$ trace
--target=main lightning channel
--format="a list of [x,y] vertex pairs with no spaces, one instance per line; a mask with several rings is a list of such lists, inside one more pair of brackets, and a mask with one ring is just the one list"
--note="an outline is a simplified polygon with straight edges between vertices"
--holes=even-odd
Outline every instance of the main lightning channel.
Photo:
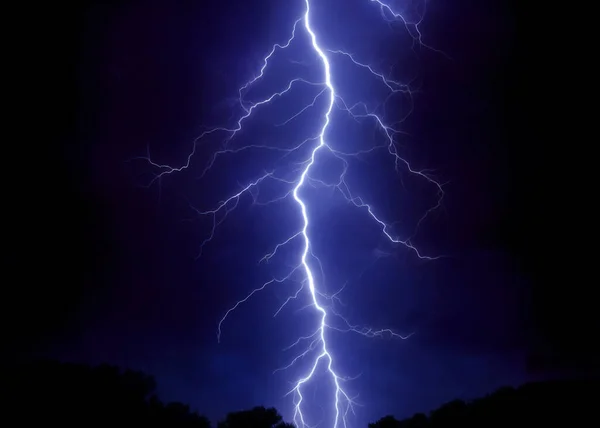
[[321,313],[321,321],[319,329],[319,333],[322,350],[315,360],[311,370],[308,375],[298,381],[293,389],[297,396],[294,419],[297,425],[301,423],[302,427],[307,426],[301,405],[303,398],[301,390],[302,386],[311,379],[322,359],[327,359],[327,368],[335,384],[335,411],[334,428],[338,426],[340,415],[340,394],[351,403],[351,399],[341,387],[340,378],[333,368],[333,358],[328,349],[325,335],[327,311],[319,304],[313,274],[307,259],[310,249],[310,240],[308,234],[309,222],[306,205],[300,197],[299,192],[305,182],[308,172],[314,164],[318,151],[325,146],[325,134],[330,122],[330,117],[335,101],[335,90],[331,81],[330,64],[327,57],[317,42],[317,37],[310,24],[310,0],[305,0],[306,8],[304,19],[305,28],[310,36],[312,46],[323,63],[325,78],[325,84],[329,93],[329,100],[324,123],[319,135],[319,143],[312,152],[310,160],[300,177],[297,185],[293,191],[293,196],[301,209],[303,221],[302,236],[304,240],[304,245],[301,260],[306,276],[311,296],[315,309]]
[[[343,56],[349,59],[353,65],[367,70],[393,93],[412,95],[409,86],[388,78],[368,64],[359,62],[354,55],[342,50],[331,50],[323,48],[311,23],[311,4],[316,0],[302,0],[306,6],[302,17],[295,21],[291,34],[285,43],[275,44],[265,57],[258,74],[238,89],[239,105],[244,112],[232,128],[221,127],[209,129],[196,138],[185,163],[180,168],[153,162],[149,156],[144,158],[159,171],[153,181],[173,173],[182,171],[189,168],[200,141],[211,134],[220,133],[227,134],[222,148],[213,155],[203,172],[202,177],[213,167],[219,156],[241,152],[250,149],[260,149],[284,152],[286,156],[313,142],[317,142],[300,168],[298,176],[294,181],[280,177],[273,171],[267,172],[221,202],[212,210],[204,211],[196,210],[199,215],[212,216],[212,228],[210,234],[201,244],[201,251],[208,242],[213,239],[216,229],[235,208],[244,195],[250,195],[256,200],[253,191],[267,180],[273,180],[290,186],[289,190],[282,196],[264,204],[282,200],[292,196],[301,213],[302,222],[301,229],[279,244],[260,261],[268,262],[282,247],[299,238],[303,243],[299,263],[284,278],[274,278],[251,291],[246,297],[236,302],[224,315],[218,324],[217,339],[221,340],[223,323],[234,310],[271,284],[292,280],[292,275],[303,271],[303,280],[296,292],[288,297],[275,313],[276,316],[290,301],[299,297],[300,293],[308,288],[312,308],[320,315],[318,326],[310,335],[298,338],[287,350],[305,342],[309,343],[305,350],[298,355],[286,366],[275,371],[287,369],[312,352],[316,353],[307,373],[296,381],[288,393],[294,395],[294,422],[300,428],[306,428],[315,425],[308,422],[303,387],[313,380],[320,366],[324,364],[328,376],[333,383],[332,406],[332,428],[347,427],[347,415],[354,411],[355,397],[351,397],[342,385],[348,378],[339,375],[335,366],[335,359],[330,349],[326,333],[330,330],[355,333],[368,337],[388,337],[407,338],[411,335],[402,335],[389,329],[374,329],[353,325],[339,314],[332,305],[325,305],[322,300],[339,300],[337,294],[327,295],[317,287],[314,273],[308,257],[318,260],[312,252],[309,231],[310,224],[307,204],[300,194],[309,182],[335,188],[351,204],[367,213],[370,218],[377,223],[383,234],[390,242],[403,245],[421,259],[432,260],[438,258],[421,254],[411,241],[421,224],[429,214],[441,206],[443,195],[442,185],[425,172],[413,169],[409,162],[399,155],[394,138],[400,131],[384,122],[381,116],[367,109],[365,104],[359,103],[349,106],[336,91],[332,80],[329,54]],[[345,179],[348,169],[348,157],[371,152],[383,148],[392,156],[396,170],[403,168],[411,174],[426,181],[437,190],[438,200],[420,219],[412,236],[404,239],[394,235],[389,224],[378,216],[374,207],[352,193]],[[323,123],[317,135],[308,138],[291,148],[254,145],[247,145],[240,148],[231,148],[228,143],[243,129],[243,124],[250,119],[256,110],[282,97],[299,85],[313,86],[322,88],[311,102],[280,125],[284,125],[312,107],[321,96],[327,96],[327,107],[322,117]],[[270,61],[277,51],[287,49],[296,38],[299,25],[303,26],[310,41],[311,47],[322,65],[324,80],[320,82],[313,82],[300,78],[291,79],[283,90],[254,103],[244,101],[244,93],[255,83],[264,77]],[[372,120],[382,134],[384,143],[367,150],[355,153],[346,153],[327,144],[326,137],[334,107],[344,111],[357,120]],[[325,150],[343,162],[344,168],[337,183],[332,185],[320,181],[309,175],[321,150]],[[419,27],[420,21],[413,24],[380,0],[367,0],[379,6],[382,16],[386,21],[398,20],[404,24],[414,40],[423,46]],[[345,329],[327,322],[332,317],[342,321]]]

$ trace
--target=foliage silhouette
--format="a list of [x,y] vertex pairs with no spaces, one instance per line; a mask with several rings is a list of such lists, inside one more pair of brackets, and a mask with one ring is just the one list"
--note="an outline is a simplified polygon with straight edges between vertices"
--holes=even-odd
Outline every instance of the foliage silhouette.
[[229,413],[224,420],[218,423],[218,428],[293,428],[294,425],[284,422],[282,417],[275,408],[266,408],[261,406],[248,410]]
[[390,415],[370,424],[368,428],[440,428],[449,427],[475,428],[490,426],[509,426],[519,424],[527,426],[560,425],[572,427],[588,425],[596,417],[592,399],[600,388],[600,380],[586,380],[572,381],[562,380],[526,384],[518,388],[504,387],[484,397],[469,402],[454,400],[430,412],[429,417],[421,413],[415,415],[410,419],[398,420]]
[[[95,423],[126,423],[159,427],[211,428],[210,420],[191,410],[188,405],[181,403],[162,403],[155,394],[156,384],[154,378],[141,372],[128,370],[123,371],[116,367],[107,365],[92,367],[84,365],[53,362],[36,362],[3,368],[2,378],[4,418],[24,426],[33,423],[91,425]],[[418,413],[408,419],[398,420],[390,414],[369,425],[369,428],[476,428],[491,426],[507,426],[519,424],[527,426],[561,425],[570,427],[585,426],[596,418],[595,397],[600,388],[600,381],[558,381],[531,383],[518,388],[504,387],[484,397],[470,401],[453,400],[426,414]],[[273,408],[255,407],[249,410],[232,412],[217,424],[217,428],[294,428]]]
[[116,367],[107,365],[92,367],[84,365],[53,362],[46,362],[29,363],[4,369],[3,378],[9,402],[8,411],[13,412],[21,425],[38,422],[64,424],[75,424],[84,425],[96,423],[115,423],[126,422],[140,424],[148,423],[158,427],[162,426],[196,428],[210,428],[210,423],[208,419],[191,411],[188,406],[181,403],[163,403],[154,395],[156,386],[154,378],[141,372],[128,370],[122,371]]

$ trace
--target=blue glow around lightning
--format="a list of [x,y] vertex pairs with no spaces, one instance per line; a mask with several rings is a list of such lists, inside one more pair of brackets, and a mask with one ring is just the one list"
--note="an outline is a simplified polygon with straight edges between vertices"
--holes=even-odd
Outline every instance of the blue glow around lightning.
[[[336,368],[336,359],[327,338],[327,331],[334,330],[352,332],[368,337],[395,337],[405,339],[411,335],[401,335],[390,329],[373,329],[352,325],[332,307],[322,302],[337,300],[337,293],[329,296],[318,290],[310,260],[319,261],[312,252],[309,232],[310,222],[306,201],[300,196],[308,181],[335,188],[349,202],[366,213],[380,228],[383,235],[392,243],[401,244],[421,259],[431,260],[437,258],[422,254],[412,243],[410,237],[403,239],[392,234],[390,226],[377,215],[377,209],[352,193],[345,180],[348,167],[347,158],[382,148],[388,151],[397,170],[403,169],[429,183],[438,194],[437,203],[424,213],[417,225],[417,229],[428,215],[440,206],[444,195],[442,185],[428,174],[412,168],[408,161],[400,156],[396,148],[395,136],[401,131],[383,122],[381,116],[367,110],[365,103],[348,105],[336,90],[330,67],[330,55],[342,55],[351,60],[354,66],[364,68],[388,88],[391,94],[400,92],[411,96],[410,86],[389,79],[369,65],[360,62],[351,54],[345,51],[327,49],[320,44],[318,35],[312,25],[312,14],[311,5],[319,0],[302,0],[305,4],[304,14],[295,21],[289,38],[282,44],[275,44],[264,58],[262,66],[256,76],[239,88],[239,103],[244,112],[238,119],[235,126],[230,128],[218,127],[204,132],[195,141],[185,163],[179,167],[160,164],[146,158],[158,171],[153,181],[167,175],[187,169],[191,163],[198,145],[206,135],[219,132],[227,135],[223,143],[223,148],[214,154],[203,172],[202,176],[212,168],[220,156],[256,147],[268,148],[290,153],[295,152],[307,144],[314,144],[313,149],[298,171],[298,176],[292,180],[280,178],[273,171],[267,172],[244,186],[241,190],[225,199],[212,210],[204,211],[197,210],[199,214],[212,216],[213,223],[211,231],[201,245],[201,251],[214,236],[215,230],[236,207],[242,197],[246,195],[253,197],[252,191],[268,180],[276,180],[289,186],[289,191],[280,200],[291,197],[296,203],[302,219],[301,227],[287,239],[274,247],[273,251],[263,257],[261,261],[268,261],[284,246],[297,239],[303,242],[298,264],[284,278],[274,278],[253,290],[244,298],[236,302],[224,315],[217,325],[217,340],[221,340],[223,323],[234,310],[271,284],[288,281],[294,273],[301,272],[303,279],[300,288],[286,299],[275,315],[281,311],[288,302],[299,297],[301,292],[307,292],[310,299],[310,305],[319,319],[317,327],[311,334],[296,339],[288,349],[307,343],[306,348],[295,357],[287,366],[277,370],[289,368],[301,359],[312,357],[310,368],[303,376],[296,380],[288,394],[293,394],[294,412],[294,424],[302,428],[316,425],[319,421],[309,421],[307,406],[303,394],[303,387],[313,381],[318,367],[324,367],[332,383],[331,404],[333,428],[348,427],[348,414],[354,411],[355,398],[344,389],[344,382],[350,379],[341,375]],[[318,135],[308,138],[293,148],[281,148],[247,145],[237,149],[228,148],[228,144],[238,133],[242,132],[245,121],[250,120],[254,112],[262,106],[284,96],[294,87],[299,85],[318,86],[321,90],[312,101],[280,125],[284,125],[313,106],[320,97],[327,97],[327,108],[322,117],[322,123]],[[279,51],[287,49],[295,40],[299,31],[305,31],[322,66],[323,78],[322,82],[312,82],[300,78],[292,79],[283,90],[255,103],[244,101],[244,94],[254,83],[264,78],[271,58]],[[332,147],[327,141],[327,131],[331,121],[331,113],[336,108],[345,111],[354,118],[373,121],[381,132],[384,143],[369,150],[357,153],[346,153]],[[325,150],[343,162],[344,168],[337,183],[333,185],[322,182],[310,176],[320,152]],[[410,22],[388,5],[378,0],[365,0],[380,8],[382,18],[387,21],[398,21],[404,24],[415,42],[424,46],[419,28],[420,21],[415,23]],[[342,320],[346,328],[342,330],[328,322],[332,316]]]

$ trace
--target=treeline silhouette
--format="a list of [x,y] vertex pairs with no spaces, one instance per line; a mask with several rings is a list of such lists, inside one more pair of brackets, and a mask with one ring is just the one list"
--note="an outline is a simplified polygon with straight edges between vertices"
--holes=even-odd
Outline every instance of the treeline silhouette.
[[399,421],[391,415],[382,418],[376,422],[369,424],[369,428],[443,428],[457,427],[466,428],[509,427],[521,424],[525,427],[559,426],[572,428],[593,425],[592,421],[598,418],[596,409],[592,406],[596,405],[600,384],[597,380],[559,380],[530,383],[517,388],[504,387],[484,397],[466,402],[462,400],[453,400],[432,411],[427,415],[419,412],[410,418]]
[[[3,368],[2,378],[5,418],[23,426],[29,423],[63,424],[125,423],[143,425],[196,428],[211,428],[211,421],[191,409],[188,405],[178,402],[164,403],[156,397],[156,383],[153,377],[139,371],[123,370],[111,365],[91,366],[51,361],[39,361]],[[527,384],[518,388],[502,388],[487,396],[468,402],[457,400],[448,403],[426,415],[421,412],[408,419],[399,420],[389,415],[369,424],[369,428],[403,428],[484,427],[523,424],[536,427],[551,423],[571,427],[588,425],[597,418],[593,399],[599,394],[600,381],[553,381]],[[285,422],[275,408],[256,407],[245,411],[231,412],[217,423],[217,428],[293,428],[292,424]]]

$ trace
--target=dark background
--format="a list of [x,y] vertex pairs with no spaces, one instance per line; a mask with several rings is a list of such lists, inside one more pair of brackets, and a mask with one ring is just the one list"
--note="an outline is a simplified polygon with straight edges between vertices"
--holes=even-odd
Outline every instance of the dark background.
[[[248,64],[242,53],[262,54],[269,39],[268,21],[278,14],[271,10],[265,19],[247,4],[233,25],[227,19],[228,6],[211,11],[201,2],[180,2],[170,8],[159,2],[86,2],[27,13],[15,42],[14,80],[5,82],[8,93],[17,95],[11,109],[17,113],[16,131],[6,135],[6,249],[8,268],[3,296],[6,358],[21,357],[32,352],[95,363],[105,360],[150,371],[166,386],[163,393],[188,402],[201,411],[211,407],[210,392],[219,383],[228,384],[221,392],[233,396],[231,406],[275,400],[274,385],[286,382],[280,378],[263,378],[267,392],[243,397],[255,378],[242,373],[272,369],[275,357],[266,358],[256,370],[256,360],[269,350],[264,342],[255,353],[232,341],[218,349],[213,342],[216,320],[239,293],[216,292],[207,283],[224,280],[193,260],[201,238],[182,210],[165,208],[191,193],[193,184],[180,180],[162,190],[140,188],[140,165],[125,161],[156,145],[167,160],[178,162],[210,111],[211,103],[227,84],[205,65],[206,58],[216,58],[233,68]],[[397,407],[400,416],[427,409],[455,396],[480,394],[502,382],[517,383],[533,378],[596,372],[598,355],[593,338],[597,335],[594,292],[592,227],[588,226],[593,208],[586,158],[586,114],[582,109],[576,76],[584,80],[577,51],[536,5],[461,0],[452,6],[432,4],[425,35],[453,58],[453,62],[429,53],[422,56],[423,95],[417,100],[415,118],[406,125],[424,145],[423,155],[450,183],[443,218],[431,226],[425,241],[461,256],[437,266],[410,272],[436,296],[419,300],[420,310],[436,315],[424,315],[422,340],[416,342],[411,359],[430,358],[436,370],[429,382],[415,376],[403,388],[440,383],[443,394],[422,394]],[[498,377],[473,387],[440,381],[459,365],[476,377],[487,363],[485,372],[498,371]],[[250,32],[238,54],[226,54],[243,32]],[[223,375],[223,367],[236,367],[240,375],[236,381]],[[123,52],[112,48],[127,45],[137,53],[135,61]],[[393,377],[394,365],[388,361],[383,374]],[[266,20],[264,24],[249,24],[248,16]],[[247,71],[235,69],[233,76],[245,76]],[[392,403],[373,408],[391,410]]]

